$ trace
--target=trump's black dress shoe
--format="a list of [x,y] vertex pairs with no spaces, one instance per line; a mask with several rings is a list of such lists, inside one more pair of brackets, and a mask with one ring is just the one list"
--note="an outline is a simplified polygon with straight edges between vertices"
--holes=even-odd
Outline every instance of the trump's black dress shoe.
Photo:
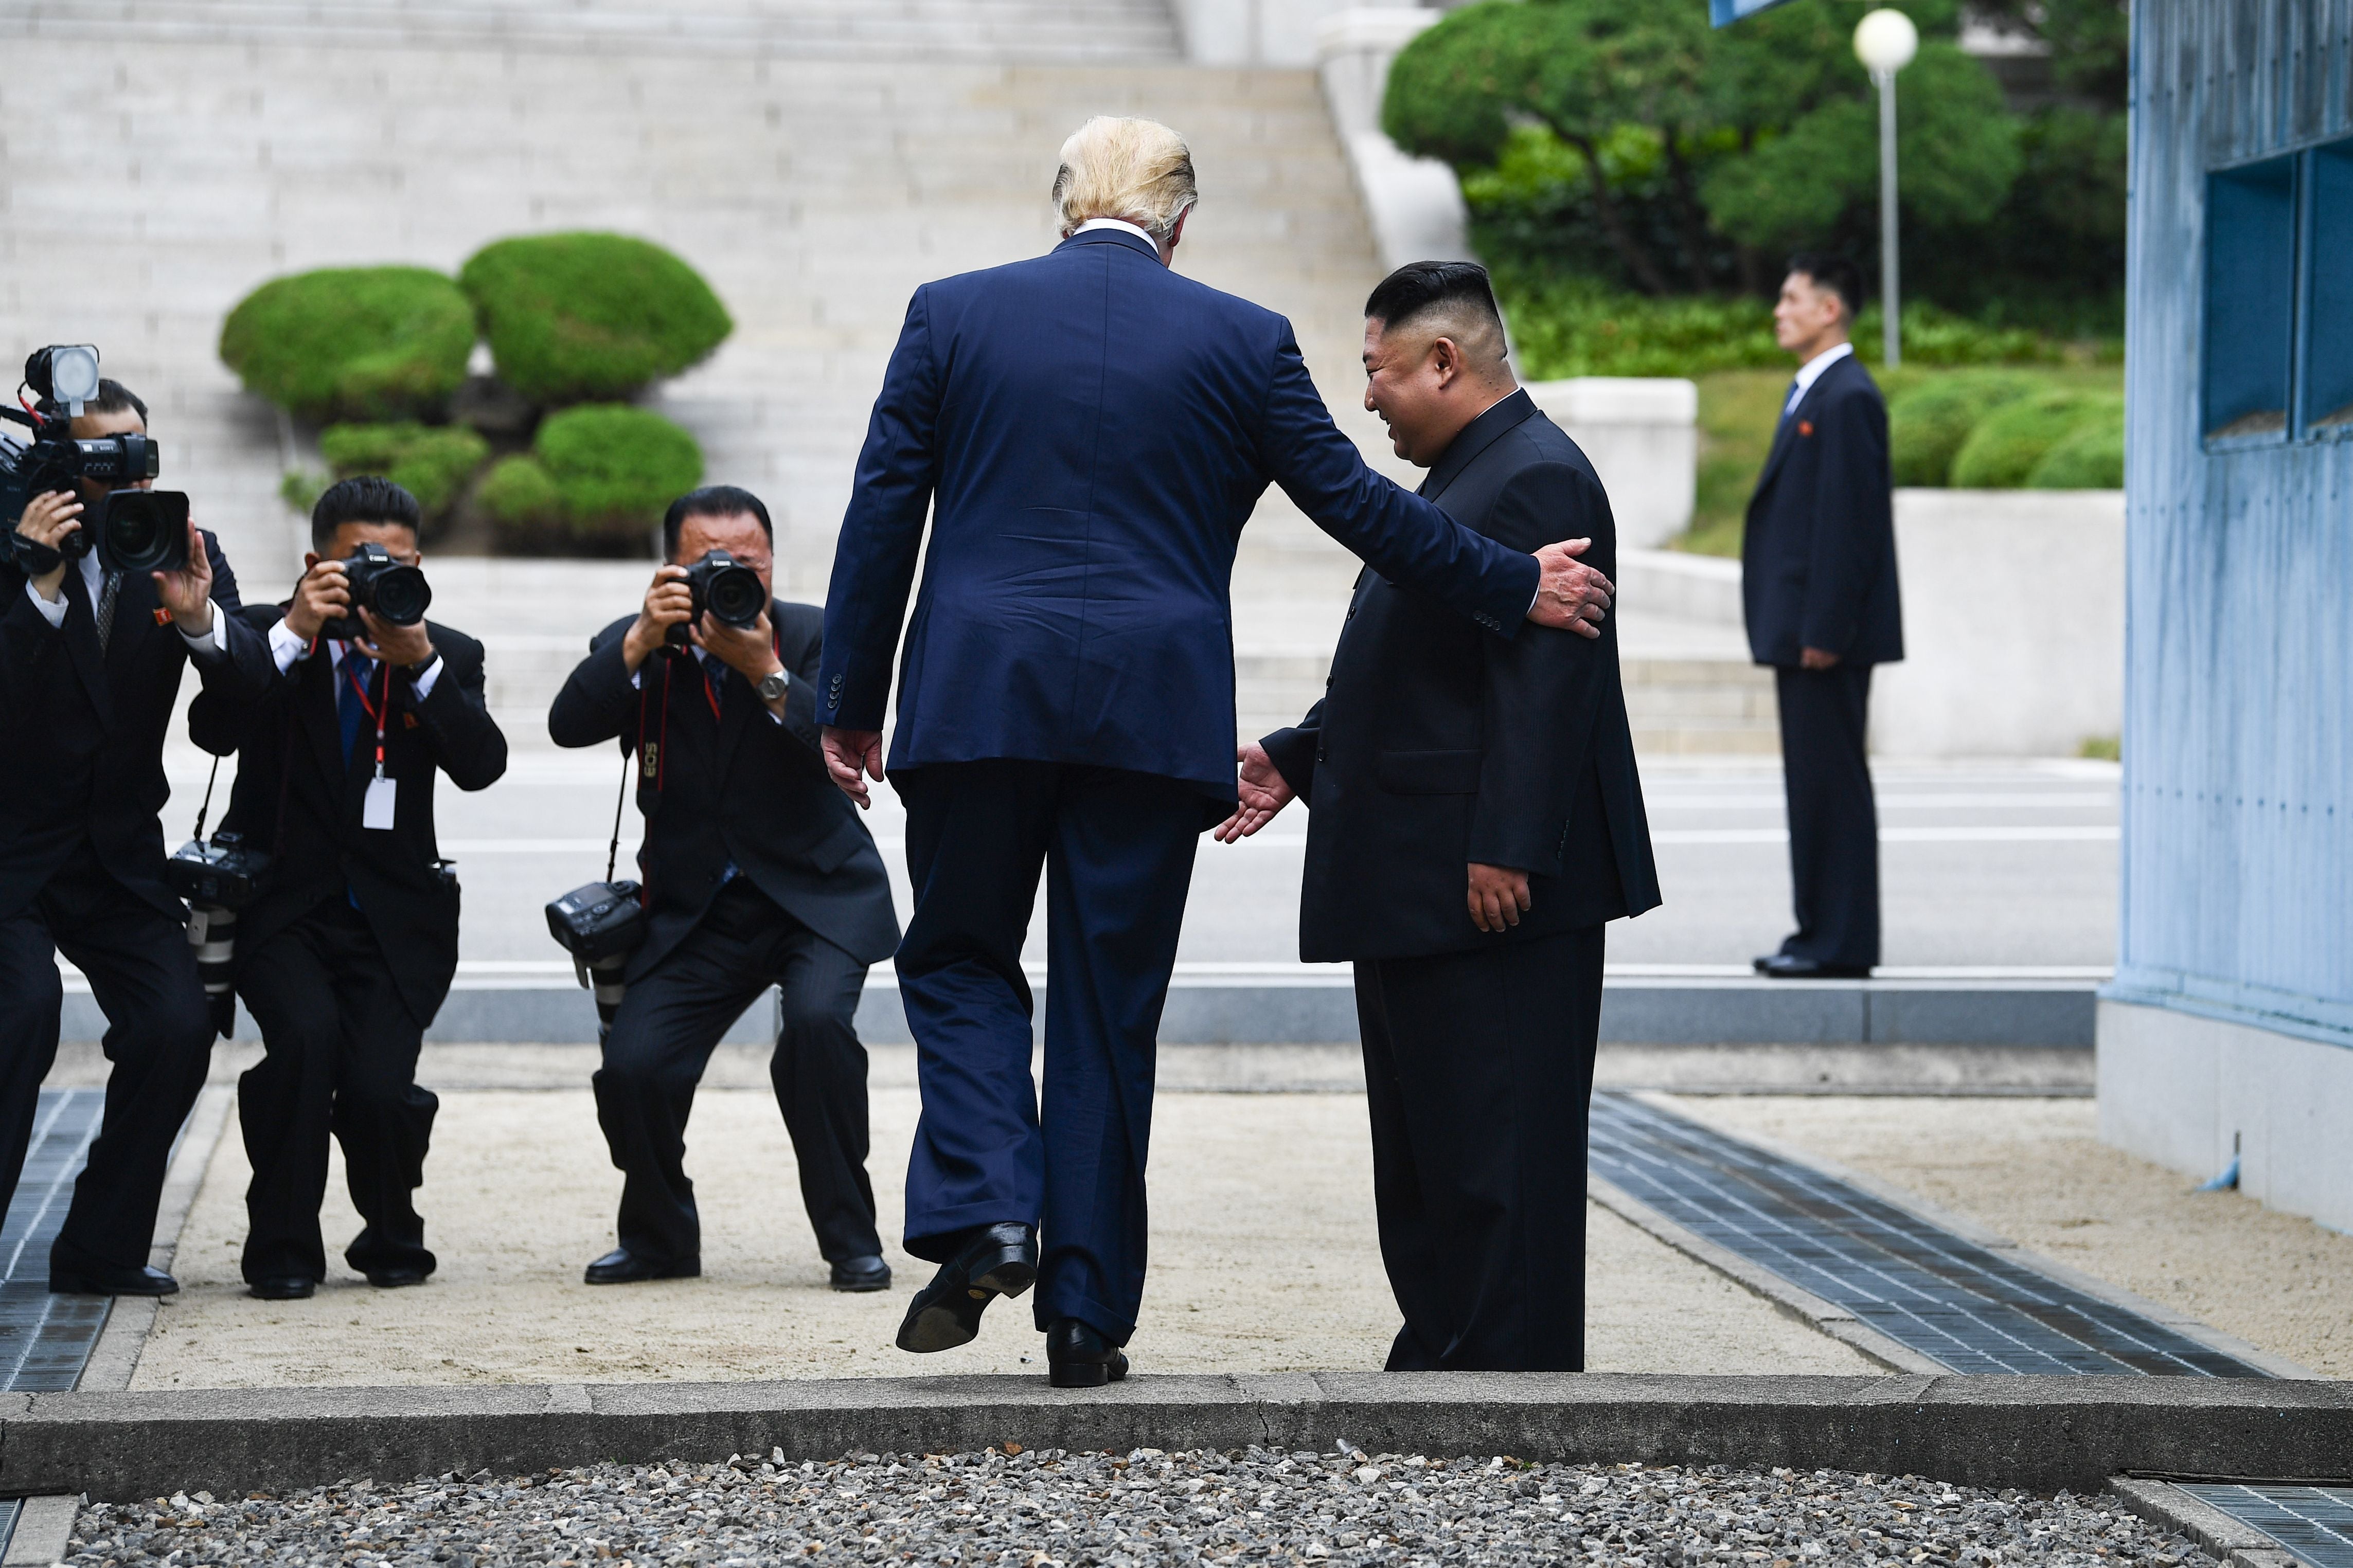
[[428,1277],[428,1271],[413,1266],[403,1266],[365,1271],[365,1278],[371,1286],[380,1289],[397,1289],[422,1285]]
[[924,1354],[968,1343],[976,1336],[980,1319],[987,1305],[999,1295],[1018,1297],[1030,1288],[1037,1276],[1038,1248],[1034,1226],[1007,1222],[982,1227],[913,1300],[895,1341],[900,1349]]
[[830,1282],[833,1290],[848,1293],[873,1292],[887,1289],[892,1282],[892,1272],[886,1262],[878,1255],[836,1261],[831,1265]]
[[1092,1387],[1124,1380],[1130,1368],[1124,1353],[1092,1325],[1074,1317],[1058,1320],[1049,1331],[1047,1348],[1051,1387]]
[[1754,962],[1757,972],[1771,979],[1867,979],[1872,972],[1872,966],[1828,963],[1790,954],[1782,953],[1761,957]]
[[47,1287],[52,1293],[159,1297],[177,1292],[180,1288],[174,1277],[162,1270],[146,1267],[132,1268],[102,1264],[65,1267],[52,1260]]
[[696,1278],[701,1274],[699,1256],[666,1262],[647,1258],[617,1247],[587,1265],[584,1275],[585,1282],[593,1286],[671,1279]]
[[266,1300],[290,1300],[309,1299],[314,1295],[317,1281],[306,1276],[282,1276],[252,1281],[248,1286],[248,1296]]

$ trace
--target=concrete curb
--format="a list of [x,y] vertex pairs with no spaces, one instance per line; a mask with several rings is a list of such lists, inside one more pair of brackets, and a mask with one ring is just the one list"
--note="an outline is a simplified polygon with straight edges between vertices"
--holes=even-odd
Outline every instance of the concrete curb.
[[2110,1489],[2134,1512],[2154,1523],[2181,1531],[2215,1557],[2236,1568],[2303,1568],[2302,1561],[2270,1535],[2164,1481],[2120,1476],[2110,1480]]
[[2096,1490],[2120,1472],[2316,1476],[2343,1471],[2353,1450],[2353,1385],[2158,1377],[1715,1377],[1617,1374],[1316,1373],[1245,1376],[1140,1376],[1100,1391],[1054,1391],[1037,1377],[984,1376],[725,1384],[227,1390],[0,1395],[0,1493],[83,1492],[99,1499],[291,1489],[363,1475],[383,1479],[484,1468],[511,1473],[607,1461],[716,1463],[737,1452],[826,1459],[851,1452],[945,1452],[1013,1442],[1030,1447],[1126,1451],[1134,1447],[1328,1448],[1343,1437],[1369,1451],[1510,1455],[1555,1460],[1777,1466],[1925,1476],[1989,1486]]

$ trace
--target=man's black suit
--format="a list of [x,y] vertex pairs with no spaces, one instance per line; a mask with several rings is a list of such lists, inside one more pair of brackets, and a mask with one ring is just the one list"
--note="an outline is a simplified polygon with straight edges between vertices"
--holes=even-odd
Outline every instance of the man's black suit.
[[186,910],[167,889],[160,812],[169,794],[162,754],[185,666],[194,661],[206,690],[224,701],[254,700],[266,689],[271,668],[260,639],[236,616],[237,583],[215,536],[204,533],[225,653],[195,655],[163,610],[152,580],[142,573],[121,577],[107,641],[101,649],[91,595],[77,563],[63,574],[64,625],[53,628],[31,602],[24,574],[0,566],[0,1208],[14,1193],[35,1117],[38,1087],[56,1056],[63,993],[54,957],[60,950],[83,973],[110,1024],[102,1046],[111,1064],[101,1132],[91,1147],[52,1257],[53,1267],[135,1269],[146,1265],[170,1145],[204,1082],[213,1030],[184,929]]
[[[1299,727],[1265,737],[1265,751],[1311,810],[1302,900],[1301,954],[1309,961],[1355,960],[1384,1259],[1406,1321],[1388,1358],[1391,1369],[1576,1370],[1582,1366],[1584,1137],[1599,1015],[1603,921],[1648,910],[1661,901],[1620,677],[1613,622],[1595,639],[1530,626],[1507,644],[1445,607],[1367,573],[1361,576],[1335,655],[1327,695]],[[1433,466],[1421,492],[1463,525],[1515,549],[1575,536],[1593,539],[1587,563],[1614,572],[1614,527],[1607,498],[1585,455],[1519,391],[1473,419]],[[1465,907],[1470,862],[1526,870],[1533,903],[1514,929],[1480,932]]]
[[[240,1123],[252,1169],[242,1271],[248,1281],[325,1277],[320,1219],[331,1131],[343,1146],[351,1195],[366,1226],[345,1251],[347,1263],[364,1273],[435,1268],[411,1194],[420,1183],[438,1099],[414,1082],[422,1037],[447,994],[458,962],[459,889],[440,863],[434,814],[436,776],[444,773],[463,791],[486,789],[505,773],[508,743],[486,708],[483,646],[464,634],[428,620],[426,627],[441,665],[422,699],[407,671],[371,670],[364,691],[384,713],[385,771],[396,788],[392,828],[364,827],[364,797],[375,769],[375,723],[360,702],[347,749],[342,708],[359,668],[353,652],[319,644],[276,678],[261,704],[239,709],[203,695],[190,708],[191,737],[207,751],[241,759],[229,809],[220,825],[272,858],[263,892],[237,919],[236,976],[238,993],[264,1035],[266,1057],[239,1080]],[[244,616],[265,637],[284,609],[253,606]]]
[[867,1160],[869,1130],[865,1054],[852,1025],[867,967],[892,953],[900,936],[881,855],[850,803],[829,783],[821,757],[813,694],[821,655],[822,611],[778,601],[770,605],[778,656],[791,680],[780,721],[747,680],[715,658],[651,657],[633,681],[622,647],[634,616],[601,631],[552,707],[548,724],[556,744],[575,748],[616,740],[636,762],[637,797],[646,825],[639,861],[649,936],[628,965],[628,992],[608,1032],[595,1084],[600,1121],[624,1181],[617,1239],[631,1255],[665,1268],[699,1261],[700,1234],[691,1183],[683,1171],[684,1131],[701,1072],[728,1026],[771,984],[780,986],[782,1026],[770,1073],[796,1150],[804,1199],[824,1258],[835,1262],[881,1254]]
[[[1867,701],[1873,665],[1903,658],[1885,407],[1874,382],[1851,353],[1829,364],[1781,421],[1747,512],[1743,551],[1745,609],[1753,658],[1776,670],[1798,930],[1781,946],[1788,955],[1835,966],[1869,968],[1880,960],[1880,924],[1875,810],[1867,761]],[[1838,664],[1819,671],[1800,668],[1807,647],[1836,654]]]

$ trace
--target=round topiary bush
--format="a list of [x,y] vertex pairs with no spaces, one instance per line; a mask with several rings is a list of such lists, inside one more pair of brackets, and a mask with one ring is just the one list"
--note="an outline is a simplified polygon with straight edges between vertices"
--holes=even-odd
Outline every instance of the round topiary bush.
[[2108,400],[2076,390],[2054,390],[1999,407],[1977,425],[1954,458],[1950,476],[1952,487],[1966,489],[2021,489],[2042,458]]
[[1949,480],[1955,458],[1975,426],[1997,408],[2031,395],[2039,384],[2034,377],[2010,372],[1984,371],[1940,374],[1897,396],[1888,407],[1894,481],[1897,486],[1944,487]]
[[2042,489],[2120,489],[2124,483],[2125,422],[2120,400],[2112,406],[2088,416],[2042,457],[2027,477],[2026,487]]
[[232,310],[223,326],[217,353],[249,390],[305,419],[383,420],[438,414],[463,380],[476,335],[473,308],[457,284],[442,274],[419,267],[324,269],[278,279],[257,289]]
[[543,546],[559,538],[562,531],[562,503],[553,478],[536,458],[520,455],[504,458],[491,468],[476,489],[474,500],[503,543],[522,547]]
[[459,279],[473,304],[502,381],[535,403],[555,405],[624,398],[658,379],[677,374],[708,355],[733,330],[728,313],[699,273],[670,251],[644,240],[609,233],[566,233],[507,239],[486,247],[465,264]]
[[533,442],[533,454],[554,487],[566,535],[573,545],[587,550],[640,551],[671,500],[700,483],[702,456],[692,436],[671,422],[649,411],[619,405],[590,405],[560,412],[543,422]]
[[416,496],[429,522],[444,518],[461,495],[466,484],[489,456],[489,444],[479,434],[462,426],[430,427],[413,421],[385,424],[349,424],[331,426],[320,434],[321,450],[337,478],[371,473],[391,479]]

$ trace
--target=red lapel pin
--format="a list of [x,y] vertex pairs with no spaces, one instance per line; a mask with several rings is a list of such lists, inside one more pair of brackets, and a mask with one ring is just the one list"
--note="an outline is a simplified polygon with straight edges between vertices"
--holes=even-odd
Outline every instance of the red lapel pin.
[[1810,437],[1813,433],[1813,426],[1810,422],[1801,420],[1799,426],[1800,437]]
[[170,624],[172,618],[170,611],[162,607],[157,607],[152,612],[154,624],[160,626]]

